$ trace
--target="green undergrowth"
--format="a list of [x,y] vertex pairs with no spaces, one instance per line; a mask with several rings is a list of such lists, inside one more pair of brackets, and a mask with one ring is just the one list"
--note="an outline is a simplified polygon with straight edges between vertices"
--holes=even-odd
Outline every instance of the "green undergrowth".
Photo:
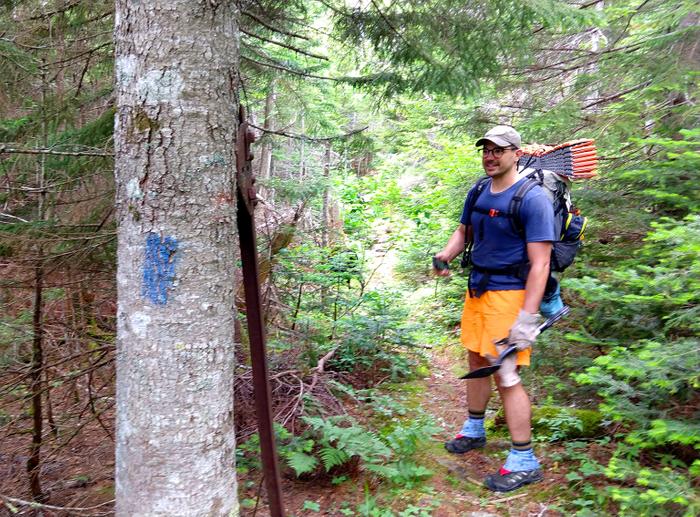
[[[357,416],[344,415],[303,417],[304,430],[296,435],[279,425],[275,427],[277,450],[283,466],[283,475],[303,482],[340,484],[349,483],[353,486],[366,486],[360,502],[350,503],[336,510],[342,515],[415,516],[429,515],[437,505],[438,499],[429,482],[434,472],[424,464],[423,453],[432,436],[440,431],[431,417],[419,408],[423,386],[418,382],[385,385],[380,389],[354,389],[350,386],[334,382],[331,388],[338,394],[352,400]],[[237,467],[239,474],[244,476],[261,468],[259,457],[259,438],[257,433],[237,448]],[[311,504],[306,509],[313,509],[315,505]]]
[[534,436],[544,436],[549,441],[556,441],[577,438],[589,438],[600,436],[604,431],[602,414],[597,410],[550,406],[533,407],[532,423]]
[[[573,408],[564,406],[532,406],[532,421],[533,439],[539,442],[560,442],[573,439],[599,437],[606,433],[604,416],[598,410]],[[490,435],[496,437],[509,438],[509,435],[502,407],[499,407],[493,418],[489,418],[485,424]]]

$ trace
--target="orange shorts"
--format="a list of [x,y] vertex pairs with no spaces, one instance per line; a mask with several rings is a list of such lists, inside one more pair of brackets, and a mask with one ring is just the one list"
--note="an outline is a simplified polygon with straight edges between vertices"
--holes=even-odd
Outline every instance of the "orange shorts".
[[[461,322],[461,342],[466,348],[483,356],[488,355],[497,356],[496,348],[493,343],[507,336],[523,305],[525,297],[525,290],[502,290],[498,291],[486,291],[479,298],[466,296]],[[530,348],[517,353],[517,365],[530,365]]]

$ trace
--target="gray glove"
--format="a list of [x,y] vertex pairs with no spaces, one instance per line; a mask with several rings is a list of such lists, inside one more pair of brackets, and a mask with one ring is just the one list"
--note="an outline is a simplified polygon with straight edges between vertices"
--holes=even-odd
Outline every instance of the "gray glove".
[[[517,358],[517,353],[512,353],[505,358],[496,374],[499,378],[499,382],[500,386],[507,388],[515,385],[521,382],[521,379],[518,373],[516,364]],[[496,345],[496,349],[498,354],[504,351],[509,345]],[[487,354],[486,357],[492,365],[498,358]]]
[[540,333],[539,328],[541,318],[539,314],[535,314],[529,313],[521,309],[515,322],[511,328],[508,337],[508,343],[515,346],[520,350],[527,349],[533,345],[538,334]]

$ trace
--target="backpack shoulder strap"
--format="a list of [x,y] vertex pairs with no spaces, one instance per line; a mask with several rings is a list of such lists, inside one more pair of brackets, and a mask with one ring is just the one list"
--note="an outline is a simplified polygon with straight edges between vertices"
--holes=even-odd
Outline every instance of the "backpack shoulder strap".
[[[467,207],[471,218],[471,213],[474,211],[475,205],[479,197],[487,186],[490,185],[491,178],[487,176],[479,178],[473,188],[473,194],[469,200],[469,203]],[[473,244],[473,231],[471,228],[471,220],[465,232],[464,250],[461,262],[461,267],[465,268],[471,266],[471,251]]]
[[472,199],[472,202],[470,208],[473,208],[473,206],[476,202],[478,198],[487,186],[490,185],[491,177],[485,176],[478,179],[474,186],[475,190],[475,194]]
[[478,199],[487,186],[489,186],[491,181],[491,177],[485,176],[478,179],[473,188],[474,192],[469,201],[468,209],[470,214],[474,211],[474,208]]
[[511,216],[510,220],[514,230],[519,234],[524,237],[524,228],[520,216],[520,211],[524,197],[535,187],[541,185],[541,182],[536,179],[537,171],[534,174],[528,175],[518,188],[511,199],[508,211]]

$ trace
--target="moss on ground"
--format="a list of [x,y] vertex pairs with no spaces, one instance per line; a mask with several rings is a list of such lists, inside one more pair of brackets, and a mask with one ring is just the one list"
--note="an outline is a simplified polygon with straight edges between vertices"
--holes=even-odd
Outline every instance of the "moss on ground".
[[590,438],[601,435],[603,431],[603,415],[597,410],[552,406],[533,407],[532,425],[535,434],[563,439],[584,438]]
[[[533,406],[532,411],[532,421],[533,435],[539,438],[547,438],[551,441],[556,441],[581,438],[591,438],[602,435],[604,431],[602,414],[598,411],[589,409],[583,409],[560,406],[546,405],[548,406]],[[495,436],[509,436],[502,407],[497,412],[493,420],[489,420],[486,424],[487,430]]]

